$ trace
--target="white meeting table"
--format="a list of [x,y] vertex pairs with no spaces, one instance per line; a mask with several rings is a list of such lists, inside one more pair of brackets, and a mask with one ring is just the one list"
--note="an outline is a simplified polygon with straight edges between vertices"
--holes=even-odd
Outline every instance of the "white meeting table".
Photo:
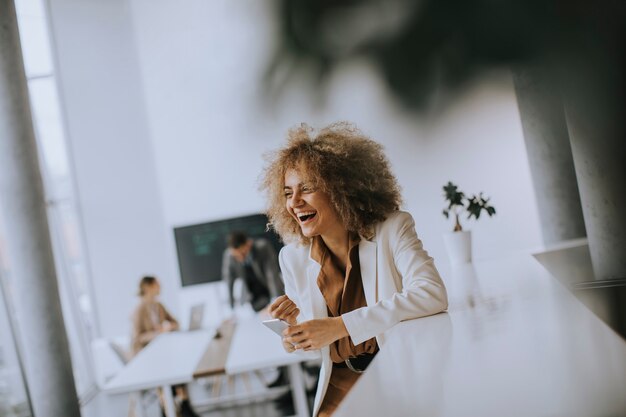
[[459,267],[446,283],[451,297],[450,312],[401,323],[391,330],[384,347],[335,413],[333,417],[374,416],[397,417],[417,416],[510,417],[527,417],[538,416],[563,417],[626,416],[626,342],[595,316],[528,255],[520,255],[497,261]]
[[[161,334],[143,349],[105,386],[104,391],[110,394],[130,393],[161,387],[163,392],[167,417],[175,416],[175,407],[170,386],[192,382],[195,377],[206,375],[201,369],[205,353],[214,339],[215,331],[199,330],[190,332],[174,332]],[[311,352],[304,354],[289,354],[284,351],[279,337],[263,326],[259,317],[254,317],[237,322],[228,349],[227,357],[223,372],[232,375],[273,367],[288,366],[296,415],[300,417],[306,417],[310,415],[300,362],[319,358],[319,353]]]
[[163,392],[166,416],[171,417],[176,416],[171,386],[174,385],[187,383],[193,380],[193,375],[199,362],[215,334],[215,331],[197,330],[198,331],[164,333],[160,335],[139,352],[112,380],[107,383],[104,390],[109,394],[129,393],[161,387]]
[[285,352],[280,341],[280,337],[267,328],[263,326],[259,318],[255,318],[238,322],[232,340],[228,357],[225,368],[227,374],[235,374],[253,371],[271,367],[288,366],[295,410],[298,417],[309,417],[310,413],[303,378],[303,373],[299,362],[320,359],[319,352],[311,352],[289,353]]

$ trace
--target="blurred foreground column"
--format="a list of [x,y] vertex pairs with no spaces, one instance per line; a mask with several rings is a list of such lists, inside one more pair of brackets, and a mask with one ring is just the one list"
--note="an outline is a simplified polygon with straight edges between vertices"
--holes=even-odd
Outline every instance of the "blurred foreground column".
[[45,206],[44,194],[32,122],[15,10],[13,0],[0,0],[0,211],[5,217],[8,258],[15,305],[24,354],[27,381],[35,417],[80,417],[80,411],[74,381],[68,344],[62,315]]
[[571,66],[575,71],[563,72],[565,81],[564,98],[567,122],[585,222],[595,280],[575,285],[577,291],[593,294],[595,298],[601,299],[606,307],[606,321],[626,338],[626,118],[626,92],[624,76],[626,70],[624,38],[612,36],[613,42],[608,42],[601,39],[596,43],[589,43],[587,51],[581,54],[582,59]]
[[576,175],[561,95],[557,87],[543,70],[538,68],[521,68],[514,71],[514,83],[532,178],[539,211],[543,240],[545,244],[553,244],[567,240],[586,237],[586,233]]
[[578,182],[583,206],[583,210],[595,276],[597,280],[626,279],[626,139],[622,127],[626,113],[612,104],[608,105],[600,97],[591,99],[578,97],[567,102],[567,117]]

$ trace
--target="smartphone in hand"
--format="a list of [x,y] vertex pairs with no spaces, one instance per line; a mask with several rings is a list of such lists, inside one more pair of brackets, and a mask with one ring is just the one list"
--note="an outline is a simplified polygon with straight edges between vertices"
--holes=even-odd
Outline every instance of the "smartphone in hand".
[[277,334],[281,337],[283,336],[282,332],[291,325],[288,324],[288,323],[282,320],[278,319],[272,319],[270,320],[266,320],[262,322],[264,325]]

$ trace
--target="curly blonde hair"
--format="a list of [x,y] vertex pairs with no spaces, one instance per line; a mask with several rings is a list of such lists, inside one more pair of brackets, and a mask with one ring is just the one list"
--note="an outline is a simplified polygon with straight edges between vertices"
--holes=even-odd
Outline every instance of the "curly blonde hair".
[[289,130],[287,146],[265,156],[267,164],[262,175],[261,190],[267,193],[267,214],[269,218],[268,226],[274,229],[286,243],[297,241],[307,244],[311,240],[303,235],[297,222],[288,212],[285,206],[284,185],[286,171],[290,169],[299,169],[317,189],[326,193],[348,231],[355,232],[366,238],[373,237],[373,225],[386,219],[389,214],[399,209],[402,202],[400,188],[380,145],[367,137],[355,126],[346,122],[338,122],[317,131],[305,124]]

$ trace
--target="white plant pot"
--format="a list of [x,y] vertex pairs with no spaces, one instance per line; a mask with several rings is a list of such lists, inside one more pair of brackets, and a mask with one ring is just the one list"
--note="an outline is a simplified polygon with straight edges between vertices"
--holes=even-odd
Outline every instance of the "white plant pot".
[[454,265],[468,263],[472,261],[471,231],[459,231],[457,232],[451,232],[443,234],[444,242],[451,264]]

